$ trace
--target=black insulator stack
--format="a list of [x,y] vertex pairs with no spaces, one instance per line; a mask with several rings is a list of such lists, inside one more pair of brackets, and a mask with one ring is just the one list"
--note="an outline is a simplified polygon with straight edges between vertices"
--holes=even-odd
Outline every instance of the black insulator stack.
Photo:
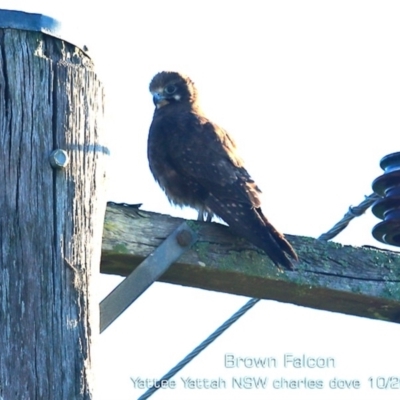
[[375,239],[383,243],[400,247],[400,152],[396,152],[383,157],[380,163],[381,168],[384,170],[384,174],[375,179],[372,185],[374,192],[383,197],[376,201],[372,207],[372,211],[375,216],[383,220],[373,228],[372,233]]

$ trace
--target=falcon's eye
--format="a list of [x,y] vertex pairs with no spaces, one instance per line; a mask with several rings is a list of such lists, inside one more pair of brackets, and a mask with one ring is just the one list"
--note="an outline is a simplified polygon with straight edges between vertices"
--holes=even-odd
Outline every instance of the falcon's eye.
[[177,88],[175,85],[170,85],[166,86],[164,90],[166,94],[171,95],[176,92]]

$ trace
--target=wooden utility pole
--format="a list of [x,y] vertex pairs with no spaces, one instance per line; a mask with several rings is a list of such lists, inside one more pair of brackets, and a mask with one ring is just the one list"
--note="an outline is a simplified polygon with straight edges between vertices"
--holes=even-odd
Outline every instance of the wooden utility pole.
[[[40,15],[14,12],[24,29],[32,23],[32,31],[0,27],[0,399],[8,400],[63,399],[92,399],[93,385],[91,378],[92,349],[91,343],[98,330],[98,299],[90,300],[90,277],[98,272],[105,205],[104,190],[104,159],[108,152],[102,143],[103,90],[93,70],[93,64],[83,51],[71,44],[43,33],[37,28],[44,19]],[[11,15],[8,11],[0,20],[0,25]]]

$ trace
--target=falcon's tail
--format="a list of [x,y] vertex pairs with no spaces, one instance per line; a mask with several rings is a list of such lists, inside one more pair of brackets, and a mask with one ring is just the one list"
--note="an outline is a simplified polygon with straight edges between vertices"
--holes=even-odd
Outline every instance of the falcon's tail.
[[291,245],[286,239],[282,233],[278,232],[262,213],[261,208],[254,209],[242,204],[223,204],[214,198],[214,200],[211,208],[213,212],[226,222],[235,233],[247,240],[264,251],[276,265],[280,265],[288,269],[293,269],[293,264],[292,260],[298,260],[297,254]]
[[270,240],[265,239],[263,247],[253,242],[254,244],[263,249],[272,260],[275,264],[279,264],[289,269],[293,269],[292,260],[298,261],[298,257],[295,251],[291,245],[284,236],[283,234],[276,230],[273,226],[262,213],[261,208],[255,210],[261,219],[264,224],[264,232],[269,236]]

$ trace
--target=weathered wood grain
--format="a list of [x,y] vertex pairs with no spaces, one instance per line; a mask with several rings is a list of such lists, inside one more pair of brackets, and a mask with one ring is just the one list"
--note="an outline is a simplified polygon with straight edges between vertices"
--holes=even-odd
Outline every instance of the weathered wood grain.
[[[103,189],[104,167],[102,160],[107,150],[101,146],[103,111],[103,90],[93,70],[92,61],[77,48],[70,44],[43,34],[10,29],[0,29],[0,312],[0,399],[92,399],[93,386],[90,376],[92,358],[91,341],[98,331],[98,304],[90,301],[90,277],[100,261],[100,245],[105,206]],[[49,154],[56,148],[64,149],[71,159],[65,169],[53,170],[49,163]]]
[[[400,322],[400,254],[396,252],[369,248],[346,246],[331,242],[322,242],[312,238],[287,235],[299,255],[300,260],[294,271],[279,270],[262,252],[246,242],[230,233],[229,228],[220,224],[189,221],[191,227],[197,230],[199,240],[159,279],[165,282],[265,299],[270,299],[330,311],[396,322]],[[101,273],[127,275],[167,237],[184,220],[164,215],[118,206],[108,206],[104,226],[101,268]]]

